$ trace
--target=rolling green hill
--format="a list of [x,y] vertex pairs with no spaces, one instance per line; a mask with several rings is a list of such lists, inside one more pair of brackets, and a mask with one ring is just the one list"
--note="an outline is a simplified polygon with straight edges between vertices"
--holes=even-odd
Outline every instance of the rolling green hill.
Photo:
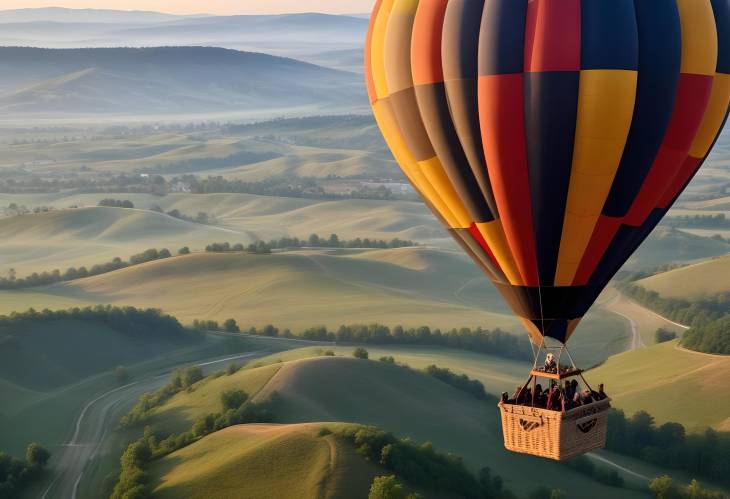
[[356,453],[354,446],[335,435],[319,435],[320,430],[334,426],[325,424],[299,424],[295,425],[245,425],[231,427],[211,435],[166,457],[151,468],[150,473],[157,481],[153,484],[155,497],[166,498],[206,499],[235,497],[255,499],[274,499],[286,497],[338,499],[366,499],[371,482],[375,476],[388,474],[385,470]]
[[47,118],[65,115],[99,115],[124,113],[142,115],[186,114],[212,112],[229,112],[233,109],[295,108],[309,106],[313,109],[337,106],[351,108],[366,104],[361,83],[356,75],[266,54],[236,51],[213,47],[167,47],[121,48],[47,49],[27,47],[0,47],[0,69],[8,75],[0,101],[0,110],[5,115],[33,114]]
[[[231,377],[223,377],[195,386],[191,393],[180,393],[159,409],[150,421],[156,429],[171,431],[191,425],[196,417],[209,411],[211,407],[219,412],[221,391],[237,385],[254,395],[254,400],[264,400],[276,391],[277,395],[273,409],[278,421],[285,423],[336,422],[355,422],[375,425],[402,436],[408,436],[418,441],[432,441],[438,451],[462,455],[473,470],[486,465],[505,478],[505,485],[516,492],[524,494],[541,484],[573,491],[571,497],[585,497],[581,491],[589,490],[594,498],[614,498],[616,490],[601,485],[569,469],[554,463],[510,453],[503,449],[499,427],[499,419],[494,400],[480,401],[425,374],[386,363],[338,357],[321,357],[293,361],[240,371]],[[209,457],[213,463],[235,452],[231,450]],[[540,476],[539,481],[525,480],[524,470],[529,466],[532,476]],[[189,448],[191,461],[204,454],[193,446]],[[169,458],[183,466],[186,462],[178,452]],[[639,493],[622,489],[623,497],[644,497]],[[177,468],[177,481],[183,476],[183,468]],[[171,472],[167,467],[162,474]]]
[[690,429],[712,426],[723,431],[730,431],[730,399],[724,395],[730,391],[730,356],[717,356],[693,352],[679,348],[676,340],[675,341],[613,356],[605,364],[589,372],[591,379],[603,380],[615,406],[622,409],[629,415],[639,410],[647,410],[660,422],[680,422]]
[[638,270],[676,263],[690,262],[713,257],[730,253],[730,244],[715,240],[710,237],[719,231],[712,231],[708,234],[698,235],[660,225],[629,260],[623,268],[629,270]]
[[98,207],[90,207],[37,214],[0,218],[0,230],[5,242],[0,249],[0,264],[3,271],[14,267],[19,278],[31,273],[58,269],[62,271],[71,266],[91,266],[109,261],[116,257],[126,258],[149,248],[169,248],[173,253],[182,246],[203,247],[213,241],[231,239],[245,243],[254,240],[249,234],[184,221],[162,214],[149,211]]
[[647,289],[655,291],[665,298],[681,298],[690,300],[714,295],[730,291],[730,255],[703,261],[692,265],[665,272],[641,280],[636,283]]
[[[301,329],[320,324],[332,327],[365,321],[416,326],[427,324],[433,327],[481,326],[515,328],[517,323],[486,279],[478,274],[472,263],[460,255],[424,248],[406,248],[399,250],[372,250],[366,259],[356,250],[310,251],[306,250],[266,255],[226,254],[196,254],[149,263],[90,278],[43,288],[44,294],[75,298],[82,302],[116,303],[154,305],[186,322],[196,319],[226,319],[233,316],[243,325],[263,325],[274,322],[277,326]],[[387,258],[395,252],[402,252],[406,262],[427,262],[428,268],[417,270],[388,262]],[[477,278],[479,283],[463,293],[459,290],[464,284]],[[387,261],[378,260],[382,254]]]

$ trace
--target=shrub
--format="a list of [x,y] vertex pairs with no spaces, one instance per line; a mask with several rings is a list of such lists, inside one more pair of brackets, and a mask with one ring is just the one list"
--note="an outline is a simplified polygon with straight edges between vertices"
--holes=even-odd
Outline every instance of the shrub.
[[362,347],[357,347],[353,352],[353,357],[366,360],[369,358],[369,353],[366,349]]
[[241,390],[237,390],[233,389],[233,390],[224,391],[221,395],[221,401],[223,408],[224,412],[228,410],[234,410],[239,408],[248,400],[248,396],[245,392]]
[[678,337],[675,332],[669,331],[663,328],[658,328],[655,333],[655,339],[656,343],[663,343],[671,341]]

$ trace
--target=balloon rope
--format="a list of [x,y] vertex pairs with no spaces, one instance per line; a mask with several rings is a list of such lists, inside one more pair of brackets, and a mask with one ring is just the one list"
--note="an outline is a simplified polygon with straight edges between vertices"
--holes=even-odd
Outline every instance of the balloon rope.
[[538,281],[538,287],[539,303],[540,307],[541,323],[542,328],[543,344],[545,344],[545,325],[544,318],[543,305],[541,289],[541,285]]

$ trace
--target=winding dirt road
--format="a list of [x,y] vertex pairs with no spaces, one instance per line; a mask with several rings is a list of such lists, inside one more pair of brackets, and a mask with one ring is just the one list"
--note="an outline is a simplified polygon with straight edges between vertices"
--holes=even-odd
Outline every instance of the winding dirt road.
[[[167,383],[171,374],[175,369],[191,365],[189,361],[164,373],[149,377],[108,391],[91,400],[83,407],[74,424],[72,437],[68,443],[64,445],[60,455],[52,470],[55,476],[42,495],[40,499],[76,499],[88,465],[98,456],[99,452],[109,435],[110,429],[114,428],[120,418],[131,409],[139,397],[145,393],[159,389]],[[245,354],[223,358],[216,358],[196,365],[203,368],[204,372],[210,372],[229,362],[254,359],[265,355],[270,352],[250,352]]]

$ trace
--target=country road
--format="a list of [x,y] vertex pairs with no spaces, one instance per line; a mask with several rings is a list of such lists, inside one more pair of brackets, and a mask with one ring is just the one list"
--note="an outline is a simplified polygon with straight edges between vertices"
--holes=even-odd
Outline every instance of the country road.
[[[160,374],[154,375],[115,389],[110,390],[89,401],[82,409],[73,425],[73,434],[69,442],[63,446],[61,453],[52,470],[55,476],[42,495],[40,499],[76,499],[87,466],[95,459],[117,421],[130,409],[142,394],[159,389],[167,383],[172,372],[177,368],[192,365],[189,361]],[[207,373],[229,362],[254,359],[265,355],[269,352],[258,351],[224,358],[216,358],[197,364]]]

